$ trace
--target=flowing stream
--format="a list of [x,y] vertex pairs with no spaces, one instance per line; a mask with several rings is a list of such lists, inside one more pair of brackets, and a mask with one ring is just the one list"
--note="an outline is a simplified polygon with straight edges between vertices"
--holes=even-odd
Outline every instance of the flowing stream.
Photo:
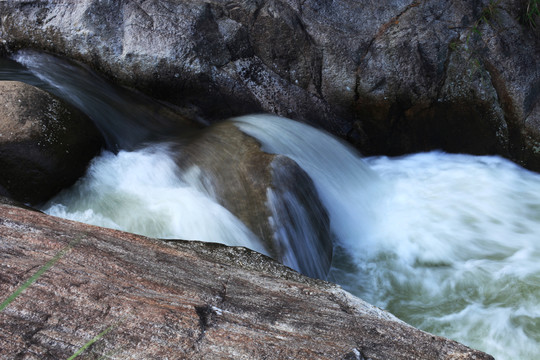
[[[291,120],[258,114],[230,120],[241,130],[259,140],[266,152],[290,156],[309,174],[329,215],[331,228],[336,237],[333,262],[328,278],[366,301],[388,310],[405,321],[424,330],[453,339],[491,354],[498,359],[537,359],[540,353],[540,176],[499,157],[456,155],[434,152],[394,158],[382,157],[363,158],[351,148],[326,133]],[[264,252],[258,238],[238,219],[216,201],[196,166],[181,172],[173,160],[170,132],[182,132],[164,119],[151,126],[144,123],[146,113],[131,114],[133,97],[101,80],[89,71],[44,54],[21,52],[11,60],[0,61],[0,78],[25,81],[48,90],[77,106],[91,117],[106,135],[109,148],[93,161],[85,177],[45,205],[43,210],[54,215],[156,237],[217,241],[230,245],[240,245]]]

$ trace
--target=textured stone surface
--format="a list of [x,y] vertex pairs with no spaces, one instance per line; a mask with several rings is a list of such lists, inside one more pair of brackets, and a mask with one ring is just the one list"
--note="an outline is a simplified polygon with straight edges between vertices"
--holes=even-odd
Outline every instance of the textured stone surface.
[[45,201],[63,188],[72,184],[82,175],[88,163],[99,151],[103,140],[98,131],[86,116],[55,97],[35,87],[19,82],[4,81],[0,83],[0,169],[0,194],[9,195],[20,201],[34,203]]
[[264,111],[314,123],[353,142],[366,154],[383,153],[390,155],[432,149],[479,154],[494,153],[509,157],[533,169],[540,170],[540,101],[539,55],[540,27],[534,28],[521,22],[527,2],[523,0],[494,1],[400,0],[377,2],[302,0],[215,0],[165,1],[135,0],[121,1],[14,0],[0,3],[1,39],[8,50],[29,47],[51,51],[88,63],[118,82],[135,87],[153,96],[180,105],[192,103],[198,106],[208,118],[221,119],[234,115]]
[[231,248],[216,244],[176,241],[166,242],[68,221],[10,205],[0,205],[0,293],[3,300],[56,254],[71,244],[64,256],[0,313],[0,359],[29,358],[52,359],[67,358],[102,331],[110,330],[82,354],[82,358],[135,359],[357,359],[493,359],[487,355],[470,349],[455,342],[414,329],[389,314],[354,297],[332,284],[307,278],[263,256],[243,248]]
[[[321,202],[311,179],[294,161],[286,157],[263,152],[258,142],[242,132],[231,122],[223,122],[213,125],[193,136],[190,141],[183,142],[174,152],[179,154],[178,163],[185,171],[194,166],[200,171],[199,175],[207,186],[204,190],[217,199],[219,203],[241,220],[264,244],[269,255],[283,263],[288,253],[292,252],[299,261],[296,269],[307,275],[320,278],[326,278],[332,257],[333,245],[328,216]],[[281,192],[288,192],[288,196],[278,196],[279,198],[299,200],[293,204],[269,204],[268,191]],[[303,210],[303,224],[294,224],[295,219],[289,214]],[[304,231],[301,236],[293,236],[294,228],[300,226],[315,230],[311,233]],[[271,213],[272,206],[278,206],[277,214]]]

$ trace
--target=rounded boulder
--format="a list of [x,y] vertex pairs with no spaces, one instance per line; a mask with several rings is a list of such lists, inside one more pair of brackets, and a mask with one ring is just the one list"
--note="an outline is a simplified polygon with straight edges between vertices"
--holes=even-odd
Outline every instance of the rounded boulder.
[[0,187],[5,195],[22,202],[36,204],[47,200],[62,189],[71,185],[83,174],[89,162],[101,149],[103,142],[102,136],[89,118],[81,112],[52,95],[36,87],[18,81],[0,81]]

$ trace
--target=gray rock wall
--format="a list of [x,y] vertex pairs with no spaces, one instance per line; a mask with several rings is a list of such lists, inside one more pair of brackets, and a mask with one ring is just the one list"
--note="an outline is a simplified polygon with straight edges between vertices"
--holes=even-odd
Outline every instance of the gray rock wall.
[[180,105],[191,103],[200,107],[206,117],[216,119],[252,112],[264,111],[314,123],[354,143],[366,154],[380,153],[393,154],[433,149],[480,154],[501,154],[540,171],[538,126],[540,121],[539,30],[521,21],[527,0],[491,1],[415,1],[411,0],[373,1],[268,0],[244,1],[195,0],[187,1],[40,1],[5,1],[0,4],[1,38],[9,49],[30,47],[47,50],[87,62],[116,81],[142,90],[153,96]]

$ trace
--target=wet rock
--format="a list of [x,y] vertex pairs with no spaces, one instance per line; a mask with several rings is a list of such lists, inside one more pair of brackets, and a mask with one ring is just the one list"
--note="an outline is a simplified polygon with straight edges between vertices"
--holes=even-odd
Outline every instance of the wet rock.
[[0,3],[2,23],[0,37],[11,51],[24,47],[43,49],[83,61],[117,81],[178,105],[195,104],[210,120],[263,111],[313,123],[352,142],[366,154],[384,153],[390,155],[433,149],[480,154],[500,154],[540,171],[540,90],[539,82],[540,30],[523,21],[526,5],[525,0],[495,1],[437,1],[393,0],[388,2],[326,1],[317,0],[195,1],[188,2],[131,0],[122,2],[98,1],[75,2],[65,1],[13,1]]
[[45,201],[63,188],[72,184],[83,174],[89,161],[97,154],[101,147],[102,137],[92,123],[86,116],[57,98],[35,87],[19,82],[4,81],[0,83],[0,155],[0,194],[7,195],[19,201],[33,204]]
[[305,277],[264,256],[246,249],[199,242],[163,241],[74,222],[9,205],[0,205],[0,296],[2,301],[57,254],[62,254],[54,265],[0,312],[0,358],[17,358],[66,359],[100,334],[99,338],[80,355],[84,358],[137,359],[263,359],[421,359],[494,359],[489,355],[473,350],[455,342],[420,331],[400,321],[390,314],[370,305],[329,283]]
[[[219,203],[230,211],[237,217],[263,242],[268,254],[277,260],[310,276],[321,278],[326,278],[332,257],[333,240],[326,211],[309,176],[292,160],[284,156],[269,154],[262,151],[259,143],[249,136],[243,133],[231,122],[222,122],[211,126],[180,146],[174,153],[181,153],[178,162],[184,173],[195,173],[189,169],[196,168],[204,186],[203,190],[217,199]],[[294,216],[299,211],[301,216]]]
[[[388,154],[399,154],[404,151],[420,151],[438,148],[448,151],[478,154],[500,154],[520,162],[524,154],[522,148],[524,124],[539,115],[523,112],[524,106],[520,99],[527,93],[526,88],[536,82],[534,74],[539,70],[537,63],[532,64],[531,59],[539,54],[538,33],[518,23],[519,1],[500,3],[483,1],[478,3],[462,2],[449,4],[445,2],[413,2],[388,21],[370,44],[358,69],[357,97],[356,104],[360,117],[356,125],[359,130],[372,136],[365,143],[370,152],[381,152],[384,148]],[[528,167],[535,168],[531,161],[526,161]]]

